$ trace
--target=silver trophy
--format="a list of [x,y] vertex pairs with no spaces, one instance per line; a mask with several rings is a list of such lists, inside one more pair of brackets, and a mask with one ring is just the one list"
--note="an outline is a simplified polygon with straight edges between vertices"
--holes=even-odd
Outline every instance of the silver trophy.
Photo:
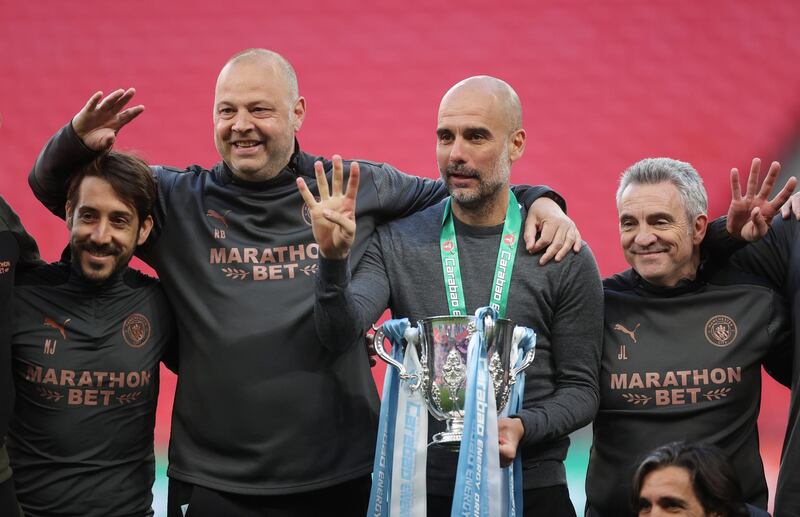
[[[400,378],[405,381],[412,390],[422,389],[428,410],[437,419],[446,421],[446,430],[434,435],[432,444],[458,450],[463,434],[468,344],[476,331],[475,316],[439,316],[418,320],[416,328],[409,328],[405,334],[407,344],[415,346],[421,365],[421,373],[408,373],[402,364],[390,356],[384,347],[384,327],[378,328],[373,339],[377,354],[386,362],[398,370]],[[512,388],[519,374],[533,362],[535,347],[530,348],[520,364],[516,366],[520,348],[520,340],[527,329],[515,326],[511,320],[494,318],[491,314],[484,317],[484,331],[486,335],[488,365],[490,376],[493,381],[496,404],[498,414],[505,408]],[[516,341],[514,329],[518,329]]]

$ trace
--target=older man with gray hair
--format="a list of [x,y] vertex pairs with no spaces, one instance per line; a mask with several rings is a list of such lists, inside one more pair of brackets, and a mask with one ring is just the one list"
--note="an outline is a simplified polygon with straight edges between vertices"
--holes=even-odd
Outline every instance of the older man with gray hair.
[[757,423],[761,394],[761,364],[788,345],[783,300],[759,278],[703,260],[700,246],[708,229],[707,198],[702,179],[690,164],[665,157],[641,160],[623,173],[617,195],[621,247],[631,269],[604,280],[605,320],[603,354],[600,379],[601,403],[594,425],[594,439],[587,478],[587,515],[617,517],[635,514],[629,503],[630,481],[638,461],[646,452],[671,441],[702,441],[721,448],[739,473],[746,502],[766,509],[767,489],[759,448]]

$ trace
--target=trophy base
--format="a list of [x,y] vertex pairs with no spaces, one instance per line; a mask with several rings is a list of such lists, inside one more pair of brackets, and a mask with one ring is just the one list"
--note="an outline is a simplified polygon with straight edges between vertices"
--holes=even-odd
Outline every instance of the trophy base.
[[428,446],[441,447],[453,451],[458,451],[460,447],[460,443],[463,435],[463,418],[456,418],[451,420],[447,420],[447,427],[444,431],[434,434],[432,438],[432,442]]
[[432,442],[427,445],[430,447],[444,448],[453,451],[458,451],[460,448],[460,444],[462,437],[462,433],[453,431],[446,431],[435,434],[432,438]]

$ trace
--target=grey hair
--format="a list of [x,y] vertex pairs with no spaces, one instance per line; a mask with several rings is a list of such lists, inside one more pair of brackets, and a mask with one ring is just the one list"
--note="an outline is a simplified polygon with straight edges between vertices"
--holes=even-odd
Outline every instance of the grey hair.
[[261,48],[250,48],[241,51],[233,55],[226,63],[222,69],[231,66],[241,61],[260,61],[275,64],[283,74],[287,82],[289,96],[292,103],[299,98],[299,88],[296,73],[291,64],[281,55],[273,51]]
[[656,184],[666,182],[670,182],[677,188],[690,224],[699,215],[707,213],[707,194],[703,184],[703,180],[691,164],[673,159],[660,157],[643,159],[627,168],[621,176],[619,187],[616,194],[616,202],[618,207],[623,193],[630,184]]

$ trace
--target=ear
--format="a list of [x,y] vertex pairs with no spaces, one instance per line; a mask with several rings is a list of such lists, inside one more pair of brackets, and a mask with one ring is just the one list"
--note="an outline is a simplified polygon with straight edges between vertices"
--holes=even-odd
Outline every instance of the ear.
[[511,134],[508,141],[508,149],[509,159],[512,163],[519,159],[523,154],[525,146],[526,137],[526,133],[524,129],[518,129]]
[[71,202],[67,201],[65,205],[65,212],[66,216],[65,218],[67,226],[67,227],[70,231],[72,229],[73,207]]
[[302,125],[305,115],[306,107],[306,103],[305,99],[301,95],[293,105],[292,109],[294,116],[293,128],[295,132],[299,131]]
[[137,245],[142,245],[147,239],[151,231],[153,224],[153,220],[152,216],[148,215],[140,226],[139,230],[139,234],[137,242]]
[[699,214],[695,219],[693,226],[693,235],[692,240],[694,245],[700,245],[704,238],[706,233],[708,223],[708,219],[706,214]]

